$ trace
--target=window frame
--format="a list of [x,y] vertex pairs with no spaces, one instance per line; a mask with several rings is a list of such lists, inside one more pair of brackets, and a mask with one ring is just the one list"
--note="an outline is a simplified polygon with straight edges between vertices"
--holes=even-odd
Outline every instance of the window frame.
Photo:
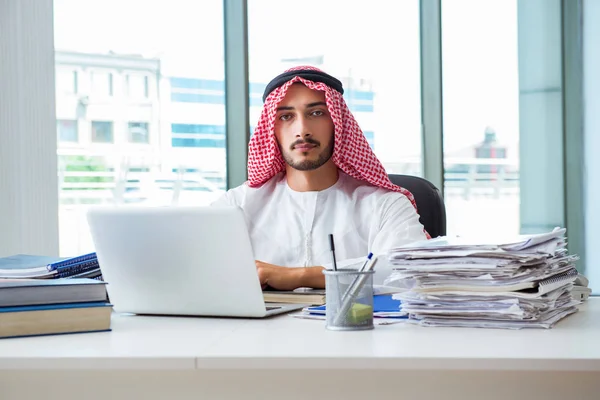
[[[36,0],[33,7],[33,1],[11,0],[2,4],[10,15],[0,29],[0,42],[9,53],[7,57],[0,58],[4,73],[0,78],[1,88],[34,88],[36,100],[25,104],[20,100],[23,96],[20,90],[0,90],[1,104],[15,104],[0,113],[8,122],[0,126],[0,148],[5,149],[0,158],[0,169],[12,175],[1,181],[0,191],[14,192],[18,199],[27,199],[32,193],[44,201],[0,202],[0,220],[7,221],[5,232],[11,232],[0,239],[0,253],[9,254],[24,252],[58,254],[58,210],[56,162],[57,141],[56,136],[54,43],[53,38],[53,0]],[[564,149],[562,159],[556,161],[562,165],[563,176],[556,177],[564,182],[563,198],[564,202],[563,218],[569,233],[569,250],[582,258],[578,264],[581,271],[585,271],[585,238],[583,208],[583,118],[581,114],[582,93],[581,48],[581,0],[572,1],[558,0],[560,7],[561,18],[563,105],[564,121],[561,138]],[[250,137],[248,122],[250,107],[248,68],[248,23],[247,0],[223,0],[223,8],[226,135],[227,189],[242,184],[247,178],[247,148]],[[443,191],[443,162],[442,97],[441,0],[420,0],[423,168],[424,176]],[[39,143],[28,170],[49,171],[44,174],[36,174],[34,183],[24,172],[15,171],[17,163],[7,154],[19,154],[27,152],[26,143]],[[15,121],[10,116],[20,112],[30,116],[27,107],[34,108],[35,121]],[[24,65],[31,66],[24,75],[14,67],[16,57]],[[115,96],[113,81],[109,86],[109,96]],[[113,141],[117,140],[113,125]],[[32,216],[22,221],[21,216]]]

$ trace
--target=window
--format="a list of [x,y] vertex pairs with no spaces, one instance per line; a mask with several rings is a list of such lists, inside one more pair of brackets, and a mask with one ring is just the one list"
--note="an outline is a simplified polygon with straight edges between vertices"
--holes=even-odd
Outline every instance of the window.
[[584,154],[586,171],[584,183],[585,187],[584,200],[585,207],[584,214],[586,219],[585,228],[586,269],[585,274],[588,278],[594,294],[600,294],[600,249],[598,245],[600,234],[598,227],[600,223],[600,209],[597,204],[600,196],[600,159],[597,152],[600,147],[600,113],[600,77],[597,73],[600,69],[600,1],[586,0],[583,3],[584,14],[583,19],[583,45],[584,111],[584,139],[585,147]]
[[[73,93],[73,70],[78,72],[80,94],[75,101],[56,85],[57,119],[77,121],[80,139],[76,149],[62,141],[58,145],[59,166],[60,201],[59,220],[60,256],[73,256],[94,250],[85,215],[92,204],[179,205],[208,205],[225,191],[226,173],[224,83],[223,2],[219,0],[126,0],[54,0],[54,40],[56,69],[65,71],[64,85]],[[209,126],[214,128],[189,128],[189,126]],[[173,129],[172,124],[189,125]],[[110,20],[110,30],[105,24]]]
[[129,98],[136,99],[141,99],[149,97],[149,86],[148,77],[136,74],[127,75],[126,81],[127,85],[127,94]]
[[197,79],[174,77],[170,79],[171,89],[171,101],[176,102],[199,103],[224,105],[225,101],[225,86],[223,80]]
[[66,94],[74,94],[78,93],[78,76],[77,71],[62,69],[57,68],[56,73],[56,89],[57,93]]
[[57,120],[57,134],[59,142],[68,142],[75,143],[79,141],[78,134],[77,121],[71,120]]
[[225,137],[215,137],[211,138],[172,138],[172,147],[192,147],[215,148],[225,148]]
[[94,71],[90,72],[91,84],[91,92],[96,95],[105,96],[113,96],[113,77],[112,73],[98,71]]
[[[419,0],[393,2],[393,12],[390,12],[390,0],[376,0],[365,3],[336,0],[329,1],[307,0],[299,7],[293,3],[274,0],[248,0],[250,100],[250,127],[257,123],[262,107],[262,96],[266,83],[291,66],[310,65],[317,67],[341,80],[345,89],[344,98],[370,144],[388,172],[421,175],[420,59]],[[319,25],[315,32],[319,39],[307,36],[306,21],[315,21]],[[394,37],[392,46],[381,45],[389,42]],[[314,18],[318,9],[318,19]],[[343,9],[343,19],[339,16]]]
[[148,76],[144,76],[144,97],[147,98],[149,97],[149,80]]
[[560,48],[560,2],[518,2],[514,0],[446,0],[442,2],[443,119],[445,180],[444,184],[448,235],[473,235],[483,231],[485,227],[493,227],[493,233],[503,237],[551,230],[555,226],[565,226],[562,217],[562,167],[558,161],[562,159],[561,59]]
[[146,144],[149,143],[149,138],[148,123],[144,122],[129,122],[128,127],[128,141],[131,143],[142,143]]
[[214,125],[192,124],[181,124],[175,123],[171,125],[173,134],[220,134],[225,135],[225,125]]
[[113,122],[105,121],[92,121],[92,132],[91,141],[95,143],[112,143],[114,139],[113,136]]
[[185,124],[176,124],[172,124],[172,147],[194,147],[217,148],[225,148],[225,125],[219,125]]

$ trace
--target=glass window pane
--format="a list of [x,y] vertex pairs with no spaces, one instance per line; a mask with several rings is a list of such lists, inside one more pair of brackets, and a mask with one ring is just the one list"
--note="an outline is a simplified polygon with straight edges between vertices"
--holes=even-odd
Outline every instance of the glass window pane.
[[[86,218],[87,208],[93,204],[182,205],[207,205],[224,192],[226,175],[223,40],[223,13],[221,0],[126,0],[54,0],[55,55],[57,75],[56,96],[59,143],[58,150],[60,193],[60,255],[72,256],[93,250]],[[66,141],[78,137],[77,147]],[[73,131],[72,126],[81,128]]]
[[91,94],[99,96],[112,96],[113,92],[113,82],[112,73],[96,70],[98,71],[90,71]]
[[73,94],[77,93],[77,72],[69,67],[63,68],[56,68],[56,80],[55,82],[56,86],[56,92],[60,94]]
[[[300,7],[296,3],[273,0],[248,0],[249,27],[250,127],[256,126],[262,107],[262,95],[267,82],[288,68],[300,65],[311,65],[319,68],[341,80],[345,89],[344,97],[367,139],[389,173],[421,175],[419,8],[419,0],[394,2],[393,12],[390,12],[390,2],[386,0],[370,1],[366,7],[364,2],[341,0],[329,1],[307,0]],[[307,21],[315,21],[315,9],[319,16],[318,39],[307,34]],[[390,47],[381,43],[394,43]]]
[[126,76],[127,90],[127,94],[129,98],[133,100],[147,98],[148,96],[148,78],[145,76],[137,74],[132,74]]
[[584,12],[583,21],[583,42],[584,126],[584,140],[585,146],[584,153],[586,170],[584,183],[585,245],[585,274],[589,279],[589,285],[592,289],[594,294],[600,294],[600,248],[598,244],[600,240],[600,208],[597,201],[600,197],[600,158],[597,153],[600,148],[600,90],[600,41],[600,2],[592,0],[584,0],[583,5]]
[[78,132],[77,121],[73,120],[57,120],[57,133],[59,142],[78,142]]
[[128,141],[131,143],[149,143],[148,123],[144,122],[130,122],[128,125]]
[[92,135],[91,140],[95,143],[113,143],[113,122],[109,121],[92,121]]
[[[443,106],[445,190],[449,235],[478,234],[490,227],[499,235],[539,232],[561,224],[562,190],[561,166],[555,161],[561,159],[561,130],[560,35],[560,1],[522,2],[515,0],[443,0],[442,5]],[[525,160],[519,154],[529,154]]]

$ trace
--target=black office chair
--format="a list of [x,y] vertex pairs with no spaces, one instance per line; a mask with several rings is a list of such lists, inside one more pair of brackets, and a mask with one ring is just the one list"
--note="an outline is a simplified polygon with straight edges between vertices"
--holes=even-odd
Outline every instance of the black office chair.
[[446,214],[444,201],[438,188],[425,179],[416,176],[389,174],[391,182],[408,190],[413,194],[417,206],[417,210],[420,216],[420,221],[432,238],[446,235]]

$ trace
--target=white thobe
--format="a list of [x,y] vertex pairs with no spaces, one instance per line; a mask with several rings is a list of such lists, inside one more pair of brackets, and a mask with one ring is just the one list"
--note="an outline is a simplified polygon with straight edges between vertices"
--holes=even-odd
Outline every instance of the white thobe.
[[[334,235],[335,253],[338,267],[362,264],[370,251],[376,256],[384,255],[388,249],[426,238],[419,216],[406,196],[400,193],[377,187],[353,178],[339,170],[339,179],[333,186],[320,191],[296,192],[289,187],[284,173],[280,173],[259,188],[251,188],[245,184],[229,190],[212,205],[229,205],[241,207],[245,215],[255,259],[271,264],[290,267],[322,266],[327,268],[331,267],[332,259],[328,238],[329,233]],[[375,269],[374,284],[381,284],[391,271],[384,257],[379,257]]]

